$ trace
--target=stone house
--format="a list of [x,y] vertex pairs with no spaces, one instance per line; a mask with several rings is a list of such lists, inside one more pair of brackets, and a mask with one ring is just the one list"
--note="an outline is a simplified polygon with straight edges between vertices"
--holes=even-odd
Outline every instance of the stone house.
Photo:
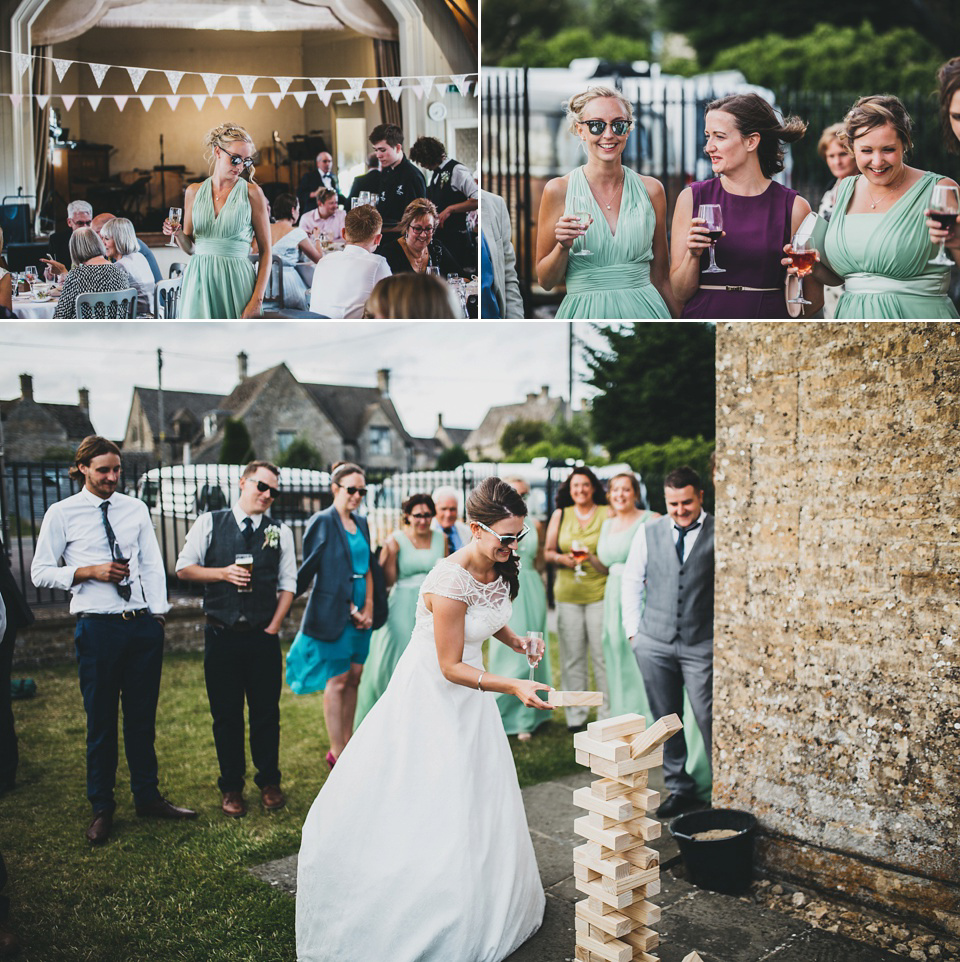
[[79,389],[77,405],[40,402],[34,399],[32,374],[20,374],[21,395],[17,398],[0,401],[0,418],[2,418],[6,461],[18,461],[63,460],[65,452],[74,450],[85,437],[96,433],[89,416],[89,391],[85,388]]
[[499,442],[507,425],[516,420],[542,421],[551,424],[561,424],[567,416],[568,404],[562,397],[549,397],[549,386],[543,385],[539,393],[528,393],[525,402],[490,407],[480,425],[468,434],[463,445],[473,461],[499,461],[505,456]]

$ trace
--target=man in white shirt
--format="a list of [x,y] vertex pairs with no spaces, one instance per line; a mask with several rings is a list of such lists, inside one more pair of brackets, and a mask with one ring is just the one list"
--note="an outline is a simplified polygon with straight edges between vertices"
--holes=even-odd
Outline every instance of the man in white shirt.
[[[630,639],[642,675],[653,716],[682,715],[685,689],[703,738],[708,760],[711,752],[712,726],[714,571],[714,522],[702,508],[703,494],[700,476],[690,467],[681,467],[668,474],[664,481],[667,515],[640,527],[632,543],[622,576],[622,615],[625,634]],[[686,743],[681,731],[664,744],[664,780],[671,793],[657,810],[658,817],[667,818],[703,806],[696,783],[686,770]]]
[[374,286],[383,278],[392,274],[385,258],[374,253],[381,240],[382,217],[373,205],[364,205],[347,212],[343,230],[346,245],[343,251],[326,254],[316,265],[311,292],[310,311],[330,318],[362,318],[365,304]]
[[72,591],[70,611],[77,616],[76,643],[80,685],[87,717],[87,794],[93,809],[93,819],[85,835],[92,845],[105,843],[112,827],[118,748],[117,726],[119,705],[122,698],[124,743],[137,815],[193,819],[197,812],[172,805],[159,792],[154,737],[162,664],[165,614],[168,609],[164,564],[146,504],[117,492],[121,468],[118,446],[103,437],[89,435],[78,447],[70,478],[83,482],[83,488],[76,494],[51,506],[44,515],[31,570],[34,585]]
[[279,754],[282,659],[278,632],[292,604],[298,580],[293,531],[266,514],[279,492],[279,469],[267,461],[253,461],[245,467],[239,482],[240,496],[234,507],[201,514],[189,532],[175,568],[180,579],[204,584],[205,638],[204,670],[220,772],[221,810],[231,818],[247,814],[242,792],[246,780],[243,705],[246,698],[249,715],[251,756],[264,810],[275,811],[286,805],[280,786]]
[[458,519],[459,503],[457,492],[452,486],[441,486],[433,491],[432,496],[436,511],[436,515],[431,526],[442,531],[446,537],[449,555],[469,542],[471,538],[471,532],[469,526]]

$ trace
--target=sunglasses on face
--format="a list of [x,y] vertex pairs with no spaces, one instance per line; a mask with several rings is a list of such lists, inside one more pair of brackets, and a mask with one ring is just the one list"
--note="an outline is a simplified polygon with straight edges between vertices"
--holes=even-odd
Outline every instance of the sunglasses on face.
[[258,491],[261,493],[269,492],[271,498],[276,498],[279,494],[279,489],[272,487],[264,482],[258,480],[256,483]]
[[583,122],[593,136],[599,136],[603,134],[607,126],[610,126],[613,133],[617,136],[622,136],[628,132],[631,126],[631,122],[627,120],[616,120],[608,124],[601,120],[588,120]]
[[338,487],[346,491],[348,495],[353,496],[358,494],[362,497],[366,495],[367,491],[367,487],[356,487],[352,486],[344,487],[336,482],[332,482]]
[[232,166],[246,169],[253,166],[253,160],[249,157],[245,158],[239,155],[233,154],[221,148],[218,148],[230,158],[230,162]]
[[419,520],[432,519],[434,516],[428,513],[419,513],[415,514],[411,514],[410,517],[413,519]]
[[427,234],[433,234],[436,229],[435,227],[411,226],[410,231],[420,236]]
[[482,522],[476,521],[475,523],[481,528],[491,534],[498,539],[502,548],[508,548],[514,542],[518,543],[526,536],[529,531],[528,527],[524,525],[520,533],[513,535],[500,535]]

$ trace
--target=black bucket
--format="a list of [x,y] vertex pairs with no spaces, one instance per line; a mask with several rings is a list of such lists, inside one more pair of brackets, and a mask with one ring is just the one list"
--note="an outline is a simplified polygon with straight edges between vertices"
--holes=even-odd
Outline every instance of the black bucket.
[[[747,812],[728,809],[708,809],[681,815],[672,820],[669,827],[679,846],[690,881],[697,887],[727,894],[739,894],[749,887],[753,874],[753,854],[757,823],[756,817]],[[734,830],[738,834],[722,839],[694,839],[693,835],[712,830]]]

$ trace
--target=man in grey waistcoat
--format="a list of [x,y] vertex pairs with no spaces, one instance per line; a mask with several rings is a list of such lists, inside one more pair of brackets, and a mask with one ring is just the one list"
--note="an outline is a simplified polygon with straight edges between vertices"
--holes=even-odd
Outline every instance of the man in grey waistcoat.
[[[703,494],[700,476],[690,467],[681,467],[668,474],[664,481],[667,516],[640,527],[634,539],[622,575],[622,608],[624,631],[631,642],[644,680],[648,700],[655,719],[672,713],[682,717],[685,688],[710,759],[712,734],[714,572],[714,519],[702,509]],[[667,818],[704,806],[693,779],[686,770],[687,750],[682,732],[664,744],[664,779],[670,793],[657,810],[658,817]]]
[[[286,803],[280,788],[279,752],[282,661],[278,632],[293,600],[297,575],[294,541],[290,528],[266,515],[279,491],[279,469],[267,461],[253,461],[245,467],[239,482],[240,496],[234,507],[201,514],[189,532],[175,568],[180,579],[204,584],[205,637],[204,670],[220,772],[221,809],[226,816],[241,817],[247,813],[243,795],[245,762],[243,700],[248,706],[251,756],[264,810],[275,811]],[[236,562],[240,555],[252,556],[252,570]]]

